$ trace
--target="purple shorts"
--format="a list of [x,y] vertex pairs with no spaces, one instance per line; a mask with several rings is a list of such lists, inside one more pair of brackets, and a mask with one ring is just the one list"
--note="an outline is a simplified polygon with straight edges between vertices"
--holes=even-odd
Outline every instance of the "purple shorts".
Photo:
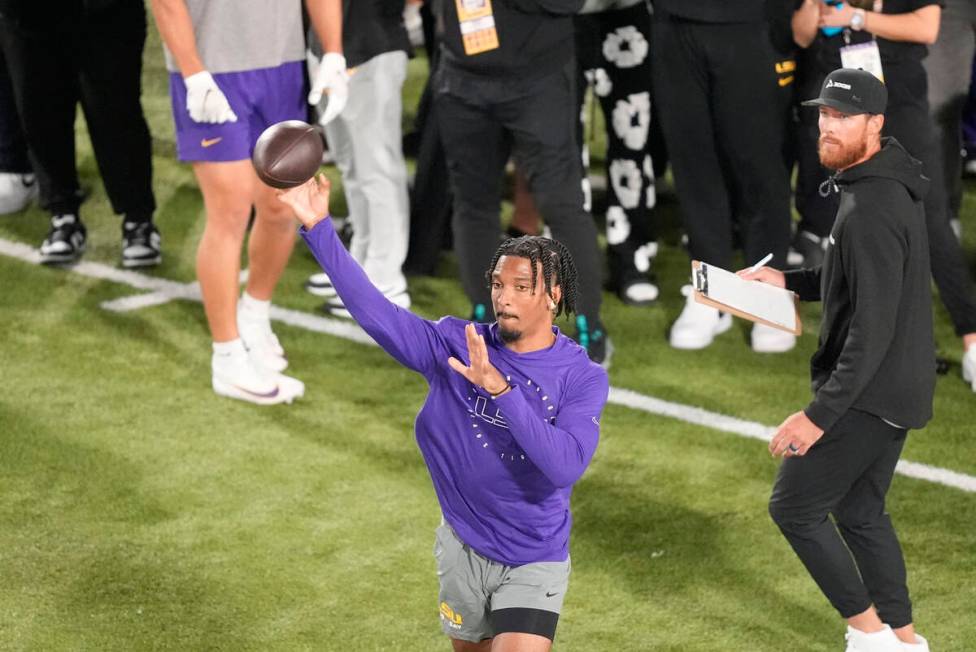
[[263,131],[272,124],[291,119],[307,120],[306,88],[303,61],[284,63],[277,67],[235,72],[213,74],[213,78],[226,97],[238,120],[219,124],[200,123],[191,119],[186,107],[186,86],[180,73],[170,73],[170,93],[174,118],[178,158],[182,161],[235,161],[249,159],[256,141]]

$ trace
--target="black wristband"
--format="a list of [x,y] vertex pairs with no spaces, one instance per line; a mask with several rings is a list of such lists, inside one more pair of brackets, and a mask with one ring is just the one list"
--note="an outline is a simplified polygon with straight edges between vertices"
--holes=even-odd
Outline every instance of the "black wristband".
[[496,393],[489,392],[490,397],[494,400],[495,399],[506,393],[512,389],[511,384],[507,384],[503,389]]

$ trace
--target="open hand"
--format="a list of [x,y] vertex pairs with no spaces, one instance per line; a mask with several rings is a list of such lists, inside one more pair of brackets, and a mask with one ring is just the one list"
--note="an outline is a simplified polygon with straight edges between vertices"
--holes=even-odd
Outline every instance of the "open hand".
[[278,199],[291,207],[299,221],[309,230],[319,222],[328,217],[329,209],[330,182],[326,176],[320,173],[301,185],[285,190],[280,190],[276,192]]
[[802,456],[823,436],[824,431],[811,421],[802,410],[791,415],[780,425],[769,444],[769,451],[774,457],[781,455],[785,457]]
[[465,333],[470,363],[468,367],[452,356],[448,360],[449,366],[472,383],[481,387],[493,395],[504,391],[508,384],[506,380],[502,375],[491,363],[488,357],[487,348],[483,336],[478,333],[473,323],[469,323],[465,328]]

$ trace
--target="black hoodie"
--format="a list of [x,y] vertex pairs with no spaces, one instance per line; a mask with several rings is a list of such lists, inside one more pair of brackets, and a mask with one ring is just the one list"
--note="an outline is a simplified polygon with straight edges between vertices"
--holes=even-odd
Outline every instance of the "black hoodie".
[[811,359],[812,386],[815,397],[804,412],[817,426],[827,431],[849,408],[867,412],[906,428],[921,428],[931,417],[935,378],[935,362],[929,253],[922,200],[930,181],[922,175],[920,162],[911,157],[895,139],[883,138],[881,150],[866,161],[841,172],[833,177],[840,192],[840,203],[822,266],[786,273],[786,285],[804,300],[823,300],[823,314],[818,349]]

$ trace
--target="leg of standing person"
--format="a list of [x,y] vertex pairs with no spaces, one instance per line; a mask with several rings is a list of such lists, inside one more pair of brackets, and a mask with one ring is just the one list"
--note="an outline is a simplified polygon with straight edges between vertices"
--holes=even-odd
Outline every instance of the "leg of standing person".
[[2,47],[0,47],[0,214],[8,214],[24,210],[37,196],[37,182],[29,161],[27,146],[13,94],[10,77]]
[[[714,83],[713,115],[721,155],[727,163],[728,176],[735,194],[735,213],[738,218],[745,262],[751,265],[769,253],[774,254],[770,266],[784,268],[791,235],[790,180],[783,153],[787,116],[781,109],[779,77],[776,68],[777,59],[764,24],[727,25],[709,41],[708,49]],[[754,351],[762,353],[783,353],[795,347],[796,336],[762,324],[753,324],[750,339]]]
[[[838,207],[838,195],[823,186],[830,173],[821,165],[818,150],[819,128],[818,124],[819,114],[815,107],[799,106],[798,111],[798,123],[796,136],[797,170],[795,197],[796,210],[801,214],[793,249],[799,255],[788,262],[792,267],[815,267],[821,263],[828,243],[828,237],[834,222]],[[818,96],[825,75],[815,70],[816,60],[808,54],[800,56],[802,80],[799,93],[801,99]]]
[[494,117],[489,100],[479,85],[490,82],[466,83],[455,72],[442,68],[436,80],[435,113],[445,152],[453,198],[453,221],[454,244],[463,288],[473,306],[472,319],[483,322],[492,320],[490,293],[484,273],[498,245],[500,234],[499,218],[502,174],[510,152],[510,143],[502,125]]
[[[170,74],[170,87],[179,158],[192,163],[204,200],[206,223],[197,252],[197,274],[213,342],[212,385],[217,394],[260,404],[290,402],[305,392],[301,381],[279,374],[288,364],[268,320],[271,295],[291,252],[295,236],[294,217],[275,196],[273,190],[260,183],[250,162],[250,151],[259,134],[269,125],[304,113],[304,78],[300,61],[275,68],[220,74],[213,76],[238,118],[236,122],[213,124],[193,122],[186,110],[186,87],[179,73]],[[238,306],[241,252],[252,205],[256,210],[249,251],[250,272],[245,292]]]
[[81,100],[100,173],[114,213],[123,214],[121,262],[124,267],[141,267],[155,265],[161,261],[160,236],[152,220],[156,206],[152,188],[152,161],[151,138],[141,105],[142,60],[146,34],[145,6],[141,3],[118,3],[105,10],[90,13],[76,36]]
[[[818,586],[841,616],[856,630],[869,633],[881,632],[889,624],[907,643],[913,640],[911,606],[905,581],[905,565],[898,540],[884,509],[884,499],[905,439],[905,430],[890,425],[874,415],[853,410],[848,412],[804,456],[785,459],[780,468],[769,504],[770,514]],[[829,518],[832,513],[837,521],[840,531]]]
[[608,199],[606,234],[611,283],[623,302],[633,305],[647,305],[657,299],[658,289],[649,275],[652,261],[658,251],[653,222],[653,209],[656,203],[655,179],[650,144],[651,118],[651,70],[650,47],[651,17],[645,4],[639,3],[628,9],[596,14],[598,45],[597,69],[605,71],[606,83],[604,88],[595,80],[607,130],[607,155]]
[[[251,356],[257,358],[262,366],[278,373],[287,367],[285,353],[271,327],[269,313],[271,298],[288,262],[296,240],[296,219],[291,209],[277,198],[275,190],[258,180],[251,167],[249,184],[253,191],[251,202],[254,207],[254,220],[248,241],[248,257],[249,273],[245,289],[238,304],[237,323],[241,337]],[[304,66],[303,62],[290,62],[275,68],[253,71],[257,80],[249,90],[255,98],[254,110],[248,113],[248,154],[262,133],[270,126],[284,121],[302,119],[307,111]],[[292,383],[297,387],[301,383],[292,379]]]
[[976,48],[976,5],[970,0],[947,0],[941,19],[938,40],[928,48],[928,56],[922,61],[928,77],[928,98],[931,114],[936,126],[944,176],[944,186],[948,204],[950,223],[958,225],[962,194],[962,161],[960,153],[962,149],[962,113],[968,98],[972,75],[971,66]]
[[584,208],[581,167],[576,136],[578,120],[575,98],[575,63],[571,62],[567,67],[534,82],[498,106],[498,112],[507,129],[512,135],[516,162],[524,172],[534,201],[555,239],[564,244],[572,255],[579,274],[579,299],[576,321],[577,339],[595,361],[605,363],[612,353],[605,329],[600,319],[602,276],[596,229],[592,217]]
[[[40,248],[42,263],[72,263],[84,252],[87,234],[79,214],[81,195],[75,164],[74,124],[78,93],[77,72],[70,48],[71,36],[66,29],[29,29],[0,17],[0,38],[10,74],[14,95],[39,187],[42,208],[51,214],[50,229]],[[57,88],[59,92],[51,93],[50,88]]]
[[[655,13],[651,42],[654,91],[670,162],[691,258],[726,268],[732,266],[731,205],[723,170],[718,154],[718,143],[712,120],[711,98],[712,93],[703,52],[708,37],[704,26],[679,20],[662,13]],[[699,349],[710,345],[715,336],[731,328],[731,316],[693,301],[690,294],[683,310],[671,329],[669,340],[672,347],[683,349]]]
[[925,77],[923,73],[910,78],[915,83],[906,88],[892,88],[898,93],[897,102],[891,102],[885,120],[884,135],[894,136],[915,157],[923,163],[924,172],[932,181],[924,200],[932,274],[939,291],[939,296],[948,311],[956,332],[962,338],[965,351],[962,371],[966,380],[976,386],[976,320],[976,287],[961,247],[950,226],[939,146],[926,101]]
[[[326,127],[330,142],[334,144],[336,157],[345,182],[348,175],[355,182],[346,188],[353,228],[351,251],[370,279],[390,300],[404,308],[410,308],[410,299],[402,269],[407,249],[409,209],[406,181],[406,167],[402,152],[400,123],[402,111],[401,90],[406,74],[407,56],[402,50],[378,55],[358,67],[350,83],[350,98],[341,115]],[[336,299],[327,305],[333,314],[348,316],[340,301]]]
[[[428,59],[429,76],[425,85],[421,104],[425,109],[422,115],[418,110],[419,143],[412,189],[410,195],[409,240],[407,257],[404,264],[405,272],[414,274],[432,275],[439,261],[441,250],[450,239],[450,222],[453,199],[450,194],[449,184],[443,182],[448,175],[436,112],[435,90],[434,83],[439,59],[434,48]],[[430,10],[425,3],[421,10],[422,15]]]

